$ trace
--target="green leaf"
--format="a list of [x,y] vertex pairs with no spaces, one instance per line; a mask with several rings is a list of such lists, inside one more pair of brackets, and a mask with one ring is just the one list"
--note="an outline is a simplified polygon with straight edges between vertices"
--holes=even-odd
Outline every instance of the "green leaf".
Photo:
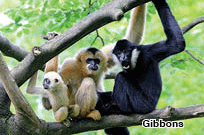
[[15,19],[15,23],[18,24],[22,19],[22,17],[21,16],[17,16]]
[[48,19],[48,15],[43,14],[43,15],[40,16],[40,21],[43,22],[47,21]]
[[28,33],[29,35],[29,29],[23,29],[23,33],[27,35]]
[[21,32],[23,31],[20,31],[17,33],[17,37],[21,37],[23,33]]
[[44,2],[44,6],[43,4],[44,7],[48,7],[48,1],[46,0]]
[[31,24],[27,24],[25,25],[24,26],[24,27],[29,28],[33,27],[32,26]]

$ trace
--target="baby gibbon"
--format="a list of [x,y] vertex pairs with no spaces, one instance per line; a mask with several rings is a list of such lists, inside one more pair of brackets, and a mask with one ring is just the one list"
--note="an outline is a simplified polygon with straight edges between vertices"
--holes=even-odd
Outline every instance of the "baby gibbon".
[[69,101],[67,87],[64,83],[61,77],[58,73],[54,72],[49,72],[44,75],[43,86],[44,87],[37,87],[36,84],[37,72],[36,72],[29,82],[28,87],[26,92],[30,94],[39,94],[45,97],[49,98],[54,114],[54,118],[55,118],[57,122],[61,122],[65,120],[68,116],[68,111]]
[[69,100],[67,92],[67,87],[64,83],[61,77],[58,73],[54,72],[49,72],[44,75],[43,86],[46,91],[47,91],[49,99],[50,99],[50,103],[51,103],[54,114],[54,116],[57,122],[61,122],[67,118],[68,116],[68,112]]

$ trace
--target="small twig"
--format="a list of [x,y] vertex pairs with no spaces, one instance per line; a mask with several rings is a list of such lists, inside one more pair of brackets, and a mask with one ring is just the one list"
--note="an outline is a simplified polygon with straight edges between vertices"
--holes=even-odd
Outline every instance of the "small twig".
[[105,44],[103,39],[99,34],[98,30],[96,30],[97,36],[101,41],[104,47]]
[[201,64],[204,65],[204,62],[203,62],[193,55],[189,50],[185,50],[186,53],[188,54],[194,59]]
[[[97,28],[96,33],[97,34],[94,40],[91,44],[91,46],[94,44],[98,37],[100,39],[104,47],[105,44],[103,39],[99,34],[99,33]],[[91,0],[89,0],[89,7],[92,7],[94,2],[93,1],[93,4]],[[89,12],[88,14],[90,14]]]
[[96,30],[96,34],[97,34],[94,40],[91,44],[91,47],[95,42],[98,37],[101,41],[103,46],[105,45],[103,38],[100,36],[98,30]]
[[182,30],[183,34],[184,34],[190,30],[195,26],[199,24],[200,23],[204,22],[204,16],[202,17],[200,17],[196,19],[182,28]]

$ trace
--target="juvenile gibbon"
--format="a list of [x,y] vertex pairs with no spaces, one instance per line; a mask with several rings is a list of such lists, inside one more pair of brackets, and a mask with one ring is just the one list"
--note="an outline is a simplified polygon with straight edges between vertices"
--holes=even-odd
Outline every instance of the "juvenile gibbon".
[[54,118],[55,118],[57,122],[61,122],[65,120],[68,116],[68,112],[69,102],[67,86],[66,86],[61,77],[58,73],[51,71],[53,72],[49,72],[44,75],[43,83],[43,87],[36,86],[37,71],[30,80],[27,88],[26,92],[30,94],[38,94],[43,96],[49,98],[54,114]]

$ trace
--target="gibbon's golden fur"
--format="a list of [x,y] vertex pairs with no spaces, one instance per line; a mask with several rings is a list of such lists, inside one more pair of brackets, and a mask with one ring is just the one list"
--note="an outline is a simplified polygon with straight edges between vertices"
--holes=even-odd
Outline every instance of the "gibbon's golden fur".
[[[101,92],[104,91],[103,84],[103,77],[104,73],[107,69],[107,57],[98,49],[91,47],[89,48],[84,48],[79,51],[75,56],[74,58],[69,58],[65,60],[64,61],[62,65],[61,69],[59,72],[65,84],[67,85],[68,89],[69,97],[70,101],[70,105],[79,105],[80,107],[80,114],[78,114],[82,117],[89,117],[94,119],[95,120],[99,120],[101,117],[99,111],[95,110],[95,107],[98,100],[97,92]],[[55,64],[53,65],[54,60],[57,64],[58,62],[58,58],[56,57],[51,60],[53,61],[48,63],[47,62],[45,71],[51,71],[48,69],[56,69]],[[51,68],[52,66],[55,68]]]
[[[76,109],[79,104],[80,108],[80,117],[89,117],[98,120],[101,118],[100,112],[94,109],[98,99],[97,92],[101,92],[104,91],[103,84],[103,79],[104,73],[109,68],[113,67],[116,63],[115,58],[113,58],[112,51],[115,45],[116,44],[109,44],[101,49],[101,51],[97,49],[94,51],[86,51],[89,49],[84,49],[80,50],[74,58],[69,58],[65,60],[59,73],[68,88],[68,96],[70,101],[70,105]],[[125,38],[134,43],[138,45],[141,41],[144,33],[145,18],[146,8],[146,4],[134,8],[132,11],[130,20],[128,28],[126,34]],[[45,73],[52,71],[57,71],[58,67],[58,55],[46,63]],[[91,59],[91,60],[95,59],[95,65],[99,65],[97,70],[93,69],[94,70],[88,70],[88,66],[87,59]],[[43,104],[46,109],[50,109],[52,107],[49,102],[49,98],[43,95]],[[101,62],[98,64],[98,60]],[[73,110],[73,114],[75,113]]]

